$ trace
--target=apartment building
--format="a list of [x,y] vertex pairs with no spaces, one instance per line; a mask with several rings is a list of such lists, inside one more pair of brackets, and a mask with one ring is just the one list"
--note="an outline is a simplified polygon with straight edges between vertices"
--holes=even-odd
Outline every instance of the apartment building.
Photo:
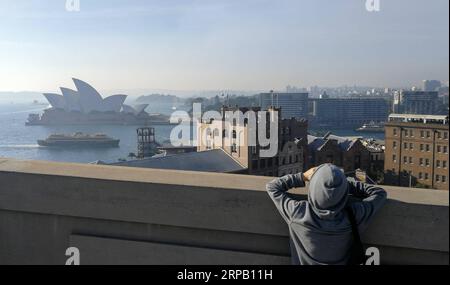
[[[226,110],[234,112],[239,111],[245,115],[247,111],[259,112],[262,109],[258,107],[245,108],[233,107],[222,107],[222,120],[212,120],[201,122],[198,127],[197,134],[198,151],[205,151],[213,149],[222,149],[243,166],[247,168],[248,174],[266,176],[281,176],[287,174],[300,172],[304,170],[306,153],[307,130],[308,124],[306,120],[288,119],[282,119],[280,109],[271,108],[267,111],[278,111],[278,130],[276,135],[277,141],[276,155],[269,157],[265,157],[260,153],[267,148],[260,145],[259,141],[256,141],[256,145],[251,145],[251,132],[259,131],[259,126],[264,119],[271,120],[267,117],[258,117],[256,120],[256,130],[251,129],[246,118],[241,122],[234,121],[227,131],[225,125],[227,122],[225,115]],[[266,127],[266,137],[269,137],[269,129]],[[270,126],[267,121],[265,126]],[[221,136],[220,130],[223,132]]]
[[394,95],[394,104],[393,108],[395,113],[408,114],[426,114],[435,115],[438,109],[439,103],[438,92],[434,91],[416,91],[403,90],[397,91]]
[[359,127],[365,123],[376,122],[385,122],[388,116],[389,110],[389,102],[383,98],[317,98],[315,99],[310,99],[310,108],[309,121],[311,126],[318,127]]
[[448,190],[449,188],[448,176],[449,152],[448,138],[449,134],[448,116],[424,115],[413,115],[391,114],[385,126],[385,162],[384,166],[385,176],[385,183],[394,185],[407,186],[421,186],[435,189]]
[[266,110],[272,107],[275,108],[282,109],[282,119],[289,119],[293,118],[300,119],[306,119],[308,116],[308,98],[309,94],[307,92],[299,93],[295,93],[272,92],[268,93],[260,93],[261,109]]

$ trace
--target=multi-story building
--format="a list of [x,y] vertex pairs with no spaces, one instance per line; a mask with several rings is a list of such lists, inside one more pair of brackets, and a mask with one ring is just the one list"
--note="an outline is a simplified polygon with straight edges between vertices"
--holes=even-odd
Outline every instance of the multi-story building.
[[448,164],[449,152],[448,139],[449,133],[448,116],[424,115],[413,115],[391,114],[385,126],[385,162],[384,166],[385,176],[385,183],[389,184],[405,186],[412,186],[417,185],[437,189],[448,190]]
[[441,82],[438,80],[423,80],[423,91],[438,91],[441,86]]
[[371,158],[370,168],[368,171],[369,174],[374,175],[372,178],[376,178],[375,175],[382,174],[384,171],[384,161],[385,155],[384,151],[385,147],[384,145],[384,141],[381,141],[373,139],[362,139],[362,144],[369,150]]
[[309,120],[311,126],[318,127],[358,127],[366,123],[375,122],[386,122],[389,112],[389,102],[383,98],[319,98],[317,99],[310,99],[311,110]]
[[394,105],[393,109],[395,113],[404,114],[428,114],[433,115],[437,112],[440,102],[438,96],[438,92],[434,91],[410,91],[403,90],[397,91],[394,95]]
[[307,119],[308,115],[308,93],[284,93],[272,92],[268,93],[260,93],[261,107],[264,111],[272,107],[277,108],[281,108],[282,114],[282,119],[289,119],[293,118],[300,119]]
[[328,134],[322,137],[319,137],[308,135],[308,168],[320,165],[324,163],[332,163],[343,168],[345,172],[350,172],[359,169],[366,171],[370,170],[371,158],[369,150],[364,146],[359,138],[349,138],[332,135],[328,133]]
[[[278,131],[276,135],[277,142],[276,155],[269,157],[263,157],[260,152],[264,149],[257,140],[255,145],[251,145],[251,132],[258,130],[263,118],[258,116],[256,122],[256,130],[249,127],[248,121],[238,122],[234,122],[229,128],[227,134],[225,111],[230,111],[234,112],[239,111],[244,114],[248,111],[260,112],[262,108],[236,108],[224,107],[222,110],[222,120],[211,120],[203,122],[198,126],[197,135],[198,151],[205,151],[215,149],[222,149],[227,153],[241,165],[247,168],[248,174],[270,176],[279,176],[290,173],[295,173],[303,171],[306,154],[306,140],[308,124],[306,120],[286,119],[281,119],[281,111],[278,109],[269,109],[269,111],[278,111]],[[221,129],[223,134],[219,135]],[[266,126],[270,126],[267,122]]]

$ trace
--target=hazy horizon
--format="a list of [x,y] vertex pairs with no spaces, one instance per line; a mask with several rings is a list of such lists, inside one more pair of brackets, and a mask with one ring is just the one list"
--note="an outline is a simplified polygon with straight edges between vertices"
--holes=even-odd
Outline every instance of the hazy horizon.
[[13,92],[56,92],[60,86],[73,88],[72,77],[83,79],[105,94],[110,90],[153,90],[189,92],[232,90],[247,92],[270,90],[284,90],[287,85],[300,87],[319,86],[364,86],[401,88],[420,85],[423,79],[437,79],[449,84],[448,0],[402,0],[392,1],[380,0],[381,8],[380,12],[367,12],[364,0],[328,1],[324,0],[282,1],[255,0],[239,1],[213,0],[209,1],[181,0],[158,1],[80,0],[80,12],[70,12],[65,9],[66,0],[0,1],[0,91]]

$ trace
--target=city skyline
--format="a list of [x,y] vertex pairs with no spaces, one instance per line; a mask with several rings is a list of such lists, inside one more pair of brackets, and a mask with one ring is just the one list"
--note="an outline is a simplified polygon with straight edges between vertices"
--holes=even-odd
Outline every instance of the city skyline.
[[0,67],[0,91],[51,91],[57,89],[56,82],[69,85],[71,77],[85,78],[101,90],[134,89],[188,90],[284,90],[287,84],[302,87],[315,86],[351,86],[356,85],[384,87],[419,86],[423,79],[436,79],[448,84],[448,1],[381,1],[381,11],[367,12],[364,1],[348,1],[337,3],[321,1],[280,1],[276,3],[265,1],[126,1],[81,1],[80,12],[70,12],[65,9],[65,1],[18,1],[0,3]]

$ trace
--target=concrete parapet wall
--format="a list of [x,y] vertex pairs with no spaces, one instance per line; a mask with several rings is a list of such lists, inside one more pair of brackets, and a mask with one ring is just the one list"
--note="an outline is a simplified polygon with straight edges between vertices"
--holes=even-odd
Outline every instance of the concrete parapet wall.
[[[70,245],[80,248],[81,264],[290,264],[287,227],[266,193],[265,185],[271,178],[241,175],[131,168],[124,167],[0,159],[0,264],[64,264],[66,260],[65,251]],[[376,246],[380,249],[381,262],[387,264],[449,264],[449,200],[448,191],[386,187],[390,199],[363,236],[364,243]],[[306,189],[295,189],[295,193],[305,198]]]

